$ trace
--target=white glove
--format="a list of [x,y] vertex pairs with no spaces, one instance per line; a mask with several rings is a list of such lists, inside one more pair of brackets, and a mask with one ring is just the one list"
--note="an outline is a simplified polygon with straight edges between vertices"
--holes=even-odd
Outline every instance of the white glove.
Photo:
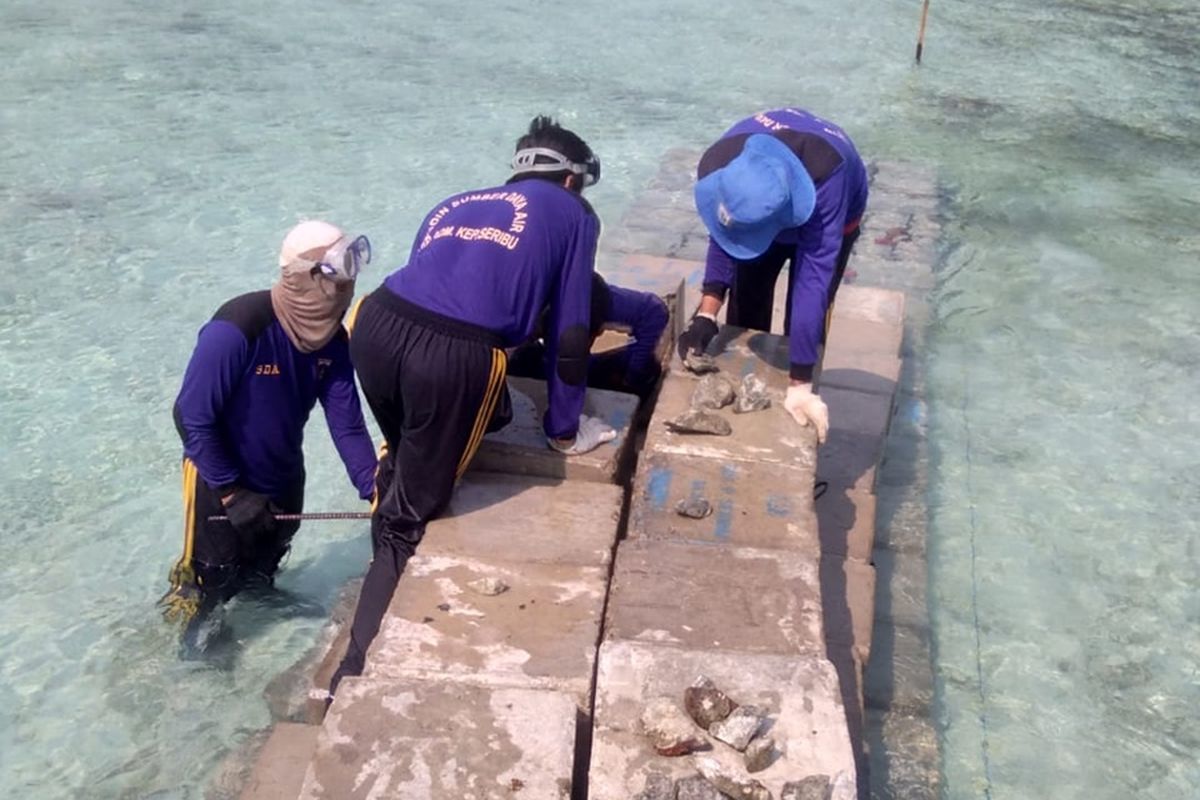
[[568,447],[551,438],[547,440],[550,448],[567,455],[580,455],[588,452],[607,442],[614,440],[617,434],[615,430],[598,418],[580,414],[578,430],[573,442]]
[[783,406],[800,425],[811,425],[816,428],[818,443],[822,444],[826,441],[829,424],[827,406],[819,396],[813,393],[811,383],[788,386]]

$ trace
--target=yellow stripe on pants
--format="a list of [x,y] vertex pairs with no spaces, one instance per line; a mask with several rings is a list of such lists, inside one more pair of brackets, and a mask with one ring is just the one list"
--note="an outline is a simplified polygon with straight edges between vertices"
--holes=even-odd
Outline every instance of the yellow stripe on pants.
[[474,455],[482,439],[494,411],[501,392],[505,386],[507,358],[504,350],[492,348],[492,361],[488,385],[467,444],[456,469],[456,478],[461,477]]

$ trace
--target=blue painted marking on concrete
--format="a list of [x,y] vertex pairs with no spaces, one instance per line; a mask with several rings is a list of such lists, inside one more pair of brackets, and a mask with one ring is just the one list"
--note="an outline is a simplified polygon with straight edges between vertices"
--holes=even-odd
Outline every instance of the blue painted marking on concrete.
[[782,495],[769,494],[767,498],[766,503],[766,508],[768,515],[776,517],[787,517],[791,516],[792,510],[791,502],[789,497]]
[[701,479],[696,479],[691,481],[690,491],[690,495],[689,499],[699,499],[704,497],[704,492],[706,485],[705,481]]
[[735,480],[738,472],[737,467],[731,464],[725,464],[721,466],[720,475],[722,482],[731,482]]
[[715,516],[715,526],[714,535],[719,540],[729,540],[731,533],[733,504],[731,500],[721,500],[717,505],[717,510]]
[[651,467],[646,490],[653,510],[661,510],[666,507],[672,478],[672,471],[665,467]]

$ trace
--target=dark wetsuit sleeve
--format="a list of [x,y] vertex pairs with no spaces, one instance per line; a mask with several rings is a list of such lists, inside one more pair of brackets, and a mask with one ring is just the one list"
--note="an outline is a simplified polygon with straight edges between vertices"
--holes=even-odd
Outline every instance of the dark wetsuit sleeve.
[[333,362],[318,388],[318,397],[322,405],[331,437],[352,483],[362,499],[368,500],[373,496],[376,461],[373,444],[365,424],[346,341],[342,340],[333,351]]
[[599,220],[590,210],[582,214],[567,248],[555,295],[551,300],[547,323],[547,354],[548,406],[544,421],[545,434],[552,438],[570,438],[576,434],[585,398],[590,346],[590,300],[595,253],[599,232]]
[[734,260],[710,237],[705,263],[705,272],[702,287],[702,293],[717,296],[724,300],[729,289],[732,284],[734,271],[736,267]]
[[610,285],[611,306],[608,319],[615,328],[628,331],[635,341],[629,346],[626,369],[633,382],[652,373],[656,348],[669,319],[666,303],[654,294]]
[[838,168],[818,187],[813,217],[801,230],[793,270],[795,275],[792,296],[790,346],[791,378],[810,381],[823,335],[830,286],[836,271],[836,265],[842,242],[846,215],[845,168]]
[[250,354],[250,347],[245,335],[235,324],[221,320],[213,320],[200,330],[196,347],[189,362],[175,406],[175,420],[184,445],[184,452],[196,465],[201,478],[212,488],[225,487],[237,482],[240,475],[238,466],[227,445],[220,426],[221,415],[228,400],[236,390],[245,372]]

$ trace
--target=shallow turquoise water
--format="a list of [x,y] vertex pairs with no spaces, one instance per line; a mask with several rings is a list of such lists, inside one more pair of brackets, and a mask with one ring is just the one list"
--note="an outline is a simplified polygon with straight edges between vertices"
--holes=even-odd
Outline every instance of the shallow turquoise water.
[[[261,688],[310,644],[322,619],[242,605],[231,610],[240,656],[224,669],[180,665],[152,607],[179,546],[178,445],[169,412],[197,328],[227,296],[268,286],[280,237],[301,216],[321,216],[370,234],[378,252],[376,279],[401,262],[420,216],[445,193],[503,178],[511,144],[532,113],[554,112],[584,135],[604,159],[605,180],[588,195],[611,226],[671,146],[700,146],[739,116],[776,104],[803,104],[842,123],[869,156],[936,164],[954,196],[928,344],[932,460],[931,601],[947,798],[1176,798],[1200,796],[1198,578],[1200,311],[1200,134],[1200,10],[1183,2],[933,3],[924,66],[911,66],[919,2],[728,4],[605,2],[534,8],[510,0],[430,6],[372,2],[234,4],[200,0],[184,12],[144,1],[46,4],[9,0],[0,11],[0,128],[0,442],[0,797],[201,797],[205,780],[226,750],[268,721]],[[341,582],[365,567],[365,528],[330,522],[303,529],[280,585],[328,609]],[[318,417],[309,428],[310,509],[350,508],[354,499]]]

